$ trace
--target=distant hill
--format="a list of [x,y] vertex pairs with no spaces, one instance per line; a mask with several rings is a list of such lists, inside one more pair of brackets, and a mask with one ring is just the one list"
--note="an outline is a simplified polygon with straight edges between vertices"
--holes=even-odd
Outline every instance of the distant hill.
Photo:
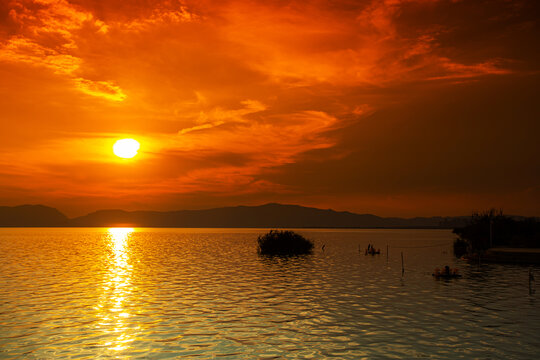
[[23,205],[11,207],[0,206],[0,227],[46,227],[69,226],[69,219],[57,209],[41,205]]
[[201,210],[187,210],[163,212],[145,211],[103,210],[94,212],[84,216],[69,219],[55,209],[43,206],[33,205],[28,205],[17,207],[0,207],[0,226],[51,226],[96,227],[125,226],[140,227],[217,227],[236,228],[240,227],[255,228],[449,228],[463,224],[469,217],[422,217],[406,219],[402,218],[384,218],[369,214],[359,214],[299,206],[271,203],[266,205],[229,207]]

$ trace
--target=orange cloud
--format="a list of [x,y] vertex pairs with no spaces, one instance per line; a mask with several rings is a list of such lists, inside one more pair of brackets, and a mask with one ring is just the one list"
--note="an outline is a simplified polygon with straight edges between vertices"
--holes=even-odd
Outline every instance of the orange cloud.
[[513,70],[502,68],[500,65],[500,61],[492,60],[477,64],[469,65],[454,63],[449,59],[445,58],[440,58],[442,67],[447,71],[448,75],[444,75],[432,77],[431,80],[454,79],[462,79],[473,78],[485,75],[504,75],[511,74]]
[[11,0],[9,15],[11,19],[20,29],[19,34],[10,37],[0,48],[0,60],[14,62],[22,62],[37,66],[43,66],[52,70],[57,74],[72,79],[76,87],[87,94],[121,102],[126,96],[119,87],[108,81],[95,81],[77,77],[77,73],[82,65],[83,61],[77,54],[77,32],[89,24],[97,34],[105,34],[108,30],[107,26],[99,19],[95,19],[92,13],[85,11],[78,10],[66,0],[45,0],[25,1]]
[[[524,85],[510,101],[523,104],[512,108],[531,109],[528,80],[519,77],[526,66],[534,70],[535,53],[519,55],[528,48],[517,42],[531,43],[533,31],[526,11],[497,0],[489,8],[470,2],[439,0],[391,0],[287,2],[225,1],[173,1],[15,0],[7,2],[7,16],[0,25],[0,74],[5,85],[0,88],[0,103],[3,113],[0,147],[0,198],[21,199],[77,199],[104,204],[136,204],[135,197],[144,196],[155,209],[172,198],[211,205],[213,197],[248,200],[317,199],[315,192],[347,188],[348,194],[335,192],[336,199],[361,199],[353,194],[362,183],[380,193],[394,192],[427,178],[443,183],[444,176],[429,177],[429,172],[445,174],[449,162],[426,161],[431,171],[412,166],[428,152],[422,145],[441,143],[440,133],[450,133],[462,147],[474,146],[470,132],[452,128],[461,108],[479,110],[469,124],[481,123],[486,118],[501,119],[506,112],[488,113],[505,102],[479,104],[483,94],[493,86],[503,90],[507,81],[519,79]],[[111,141],[122,136],[138,137],[142,143],[141,155],[131,162],[120,162],[110,154]],[[460,94],[461,87],[474,93],[446,112],[455,116],[443,124],[441,108]],[[526,113],[521,115],[520,147],[536,132]],[[502,139],[509,131],[501,126],[490,138]],[[533,145],[526,145],[516,156],[532,153]],[[384,203],[366,195],[366,203]],[[407,185],[395,183],[392,179],[407,179]],[[407,163],[399,159],[407,154]]]
[[422,29],[413,37],[405,36],[398,31],[399,16],[404,6],[432,6],[441,0],[375,0],[358,4],[350,13],[334,13],[322,4],[291,7],[285,10],[269,3],[233,2],[224,11],[229,21],[223,30],[226,37],[241,46],[242,54],[256,70],[267,74],[275,81],[294,86],[302,86],[328,82],[333,84],[350,85],[361,84],[388,85],[398,82],[413,82],[432,79],[442,71],[458,76],[463,76],[465,68],[479,71],[466,71],[468,77],[481,76],[485,74],[507,74],[508,70],[500,67],[501,63],[492,59],[471,65],[466,65],[439,55],[437,36],[444,30],[439,26]]
[[118,101],[123,101],[126,97],[121,88],[108,82],[104,81],[93,81],[81,78],[74,79],[74,80],[78,89],[83,92],[90,95],[104,98],[109,100]]

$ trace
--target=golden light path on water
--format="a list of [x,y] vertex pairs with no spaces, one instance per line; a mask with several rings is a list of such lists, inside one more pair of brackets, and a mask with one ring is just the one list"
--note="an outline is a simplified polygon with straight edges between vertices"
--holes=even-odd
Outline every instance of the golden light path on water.
[[126,302],[131,296],[133,290],[131,282],[132,266],[129,262],[130,258],[128,243],[131,235],[135,230],[132,228],[108,228],[107,233],[108,245],[110,249],[110,255],[108,272],[106,280],[103,284],[101,300],[97,309],[101,315],[101,319],[100,326],[103,332],[111,336],[104,345],[108,350],[121,351],[126,350],[135,339],[133,335],[135,329],[130,324],[128,319],[131,315],[127,306]]

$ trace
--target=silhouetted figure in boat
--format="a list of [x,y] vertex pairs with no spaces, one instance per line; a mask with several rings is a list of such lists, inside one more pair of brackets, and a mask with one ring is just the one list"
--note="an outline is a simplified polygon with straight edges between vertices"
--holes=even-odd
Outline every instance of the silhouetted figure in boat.
[[449,276],[450,274],[451,276],[450,268],[447,264],[444,269],[443,275]]
[[380,249],[376,250],[372,244],[368,244],[368,247],[365,252],[365,255],[371,255],[380,254]]
[[461,276],[462,275],[458,274],[458,268],[452,269],[447,265],[446,265],[441,272],[437,267],[432,275],[436,278],[450,279],[451,278],[460,278]]

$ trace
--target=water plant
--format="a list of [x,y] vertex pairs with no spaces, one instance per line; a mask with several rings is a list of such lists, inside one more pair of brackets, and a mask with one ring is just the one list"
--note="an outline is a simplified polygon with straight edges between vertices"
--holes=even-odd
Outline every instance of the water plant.
[[292,255],[311,254],[314,245],[312,241],[292,231],[284,230],[283,231],[277,230],[270,230],[270,232],[258,237],[258,250],[259,254],[268,255]]

